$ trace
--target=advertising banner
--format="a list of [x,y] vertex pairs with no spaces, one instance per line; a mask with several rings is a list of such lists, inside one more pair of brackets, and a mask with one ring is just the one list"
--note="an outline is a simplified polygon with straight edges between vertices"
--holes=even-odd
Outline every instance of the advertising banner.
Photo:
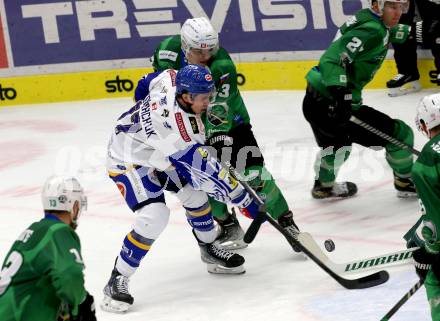
[[7,57],[6,52],[4,37],[3,29],[2,24],[2,17],[0,14],[0,68],[3,68],[8,67]]
[[[235,62],[239,76],[240,90],[277,90],[305,88],[305,75],[317,62],[322,53],[332,41],[338,28],[358,10],[369,6],[370,0],[0,0],[0,106],[131,96],[139,78],[145,73],[152,71],[149,59],[160,42],[169,36],[178,34],[185,19],[206,16],[219,33],[221,46],[228,51]],[[419,63],[422,86],[427,87],[438,85],[436,81],[437,74],[430,59]],[[396,74],[394,60],[386,61],[370,86],[372,88],[383,88],[390,76]]]
[[324,50],[334,37],[337,27],[362,6],[362,0],[346,0],[342,1],[326,0],[143,0],[103,0],[73,1],[51,0],[18,0],[16,1],[4,1],[12,58],[15,67],[111,60],[126,60],[150,57],[158,43],[167,36],[178,34],[182,24],[187,18],[203,16],[207,16],[220,34],[221,45],[231,53],[254,53],[306,51]]

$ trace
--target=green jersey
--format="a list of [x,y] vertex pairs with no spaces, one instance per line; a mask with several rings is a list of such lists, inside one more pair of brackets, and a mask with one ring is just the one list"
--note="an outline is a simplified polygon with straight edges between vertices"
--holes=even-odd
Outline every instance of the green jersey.
[[425,214],[423,222],[422,235],[425,241],[425,246],[428,251],[435,253],[440,252],[440,165],[440,135],[437,135],[426,144],[422,150],[420,155],[414,164],[412,170],[412,176],[419,196],[422,214]]
[[388,48],[390,42],[403,42],[407,37],[409,33],[409,26],[399,25],[391,29],[387,28],[379,16],[369,9],[363,9],[341,26],[333,42],[320,59],[318,67],[314,67],[305,77],[311,85],[323,95],[329,97],[326,87],[331,86],[341,86],[346,87],[352,90],[353,100],[353,107],[358,108],[362,102],[362,97],[361,93],[364,86],[370,82],[382,64],[386,56]]
[[[243,124],[248,124],[250,121],[249,116],[242,98],[238,89],[237,80],[237,72],[234,64],[231,58],[225,49],[220,48],[214,57],[207,63],[215,82],[217,92],[214,101],[203,116],[206,136],[208,138],[219,132],[226,133],[238,125]],[[154,55],[153,66],[156,71],[161,71],[167,69],[174,69],[179,70],[187,64],[184,54],[181,48],[181,43],[180,36],[178,35],[164,39],[155,51]]]
[[36,321],[55,321],[62,305],[67,304],[75,308],[84,300],[86,293],[84,286],[83,270],[84,266],[81,258],[79,237],[71,227],[48,214],[46,218],[34,223],[19,236],[8,253],[3,264],[0,274],[0,320],[5,321],[31,320]]

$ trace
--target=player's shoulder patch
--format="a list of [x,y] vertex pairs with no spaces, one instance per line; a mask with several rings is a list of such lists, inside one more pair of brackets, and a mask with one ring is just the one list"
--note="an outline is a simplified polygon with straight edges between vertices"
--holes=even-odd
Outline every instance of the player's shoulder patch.
[[194,117],[190,116],[189,119],[192,129],[193,133],[195,134],[199,134],[200,132],[197,122],[197,119]]
[[169,60],[174,62],[176,61],[178,57],[178,53],[177,53],[173,51],[167,50],[159,50],[158,55],[158,56],[160,60]]
[[187,131],[185,126],[183,117],[181,113],[180,112],[176,112],[175,114],[175,118],[177,126],[181,136],[185,142],[190,142],[191,140],[191,139]]
[[219,81],[220,79],[220,84],[222,84],[226,82],[230,77],[230,73],[226,73],[226,74],[221,75]]

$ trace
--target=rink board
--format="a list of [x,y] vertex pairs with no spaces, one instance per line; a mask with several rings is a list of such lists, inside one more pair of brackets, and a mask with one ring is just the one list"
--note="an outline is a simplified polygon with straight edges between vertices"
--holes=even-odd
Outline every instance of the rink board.
[[[0,106],[53,102],[111,98],[128,97],[132,96],[138,81],[144,74],[150,72],[151,68],[134,68],[130,69],[120,69],[101,71],[74,73],[39,75],[5,78],[1,79]],[[316,65],[316,61],[283,61],[259,63],[254,62],[237,64],[239,86],[240,90],[300,90],[305,88],[305,81],[304,77],[310,68]],[[394,61],[387,60],[371,83],[367,88],[384,88],[386,81],[396,74]],[[434,66],[431,60],[421,60],[419,64],[422,85],[426,88],[436,86],[428,74],[433,75]]]
[[[219,33],[221,46],[227,49],[237,66],[240,90],[270,90],[303,89],[305,85],[304,76],[316,62],[333,39],[338,28],[357,11],[369,5],[367,0],[354,0],[332,1],[328,0],[294,1],[244,0],[236,1],[210,0],[138,0],[134,1],[108,0],[67,1],[63,0],[30,0],[10,1],[0,0],[0,106],[107,98],[130,97],[140,77],[152,69],[149,59],[157,46],[165,37],[178,34],[182,25],[187,18],[204,16],[210,19],[214,27]],[[383,88],[386,81],[396,73],[393,61],[387,61],[373,82],[370,88]],[[423,87],[431,87],[429,72],[433,69],[431,61],[420,61]]]

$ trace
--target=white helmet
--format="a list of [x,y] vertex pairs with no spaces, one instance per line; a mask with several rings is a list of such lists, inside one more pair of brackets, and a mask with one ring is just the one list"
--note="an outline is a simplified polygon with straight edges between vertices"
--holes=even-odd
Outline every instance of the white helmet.
[[406,13],[408,10],[409,5],[409,1],[407,0],[372,0],[372,4],[374,2],[378,2],[379,9],[381,15],[383,12],[383,10],[386,2],[388,2],[401,3],[403,6],[403,13]]
[[187,56],[190,49],[206,49],[210,50],[214,56],[219,47],[219,42],[218,33],[214,29],[208,19],[204,17],[199,18],[187,19],[183,25],[180,31],[182,48],[186,56]]
[[438,94],[434,94],[426,96],[421,100],[417,108],[416,123],[418,130],[423,132],[421,122],[423,121],[427,128],[429,130],[440,125],[440,93],[436,93]]
[[79,215],[81,211],[87,209],[87,198],[84,194],[83,189],[77,179],[73,177],[63,176],[52,176],[47,179],[44,185],[42,193],[42,201],[44,210],[66,211],[72,213],[73,208],[75,201],[79,201]]

